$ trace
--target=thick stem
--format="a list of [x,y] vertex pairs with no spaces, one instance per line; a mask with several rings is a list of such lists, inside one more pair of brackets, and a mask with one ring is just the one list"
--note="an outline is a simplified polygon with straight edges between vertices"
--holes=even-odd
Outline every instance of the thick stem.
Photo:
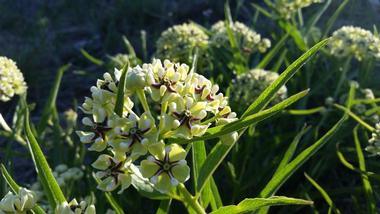
[[196,198],[191,195],[183,184],[179,184],[178,187],[178,189],[183,196],[182,201],[188,205],[192,207],[191,208],[199,214],[206,214],[206,213],[204,209],[199,203],[196,199]]

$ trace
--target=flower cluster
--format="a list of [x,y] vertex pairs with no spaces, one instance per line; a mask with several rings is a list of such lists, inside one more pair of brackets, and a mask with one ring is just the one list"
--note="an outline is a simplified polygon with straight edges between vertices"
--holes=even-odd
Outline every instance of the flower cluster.
[[375,58],[380,59],[380,38],[374,35],[369,31],[358,27],[348,26],[344,26],[333,33],[331,39],[329,43],[329,50],[331,54],[337,57],[345,57],[352,56],[356,58],[356,59],[360,61],[367,58]]
[[369,140],[369,145],[364,149],[367,151],[371,153],[376,155],[380,155],[380,123],[377,123],[376,126],[376,130],[372,133],[372,137]]
[[175,62],[183,62],[188,64],[192,63],[196,48],[198,49],[200,56],[205,56],[209,41],[208,42],[209,37],[201,28],[196,25],[192,23],[184,23],[184,24],[172,26],[163,32],[160,37],[157,41],[156,46],[157,49],[155,55],[158,58],[168,58]]
[[[279,75],[277,73],[260,69],[253,69],[238,76],[233,81],[230,93],[230,102],[235,104],[241,107],[238,109],[246,109],[250,103],[251,103],[271,84],[277,79]],[[287,97],[287,88],[283,85],[271,102],[271,104],[275,104],[280,102]]]
[[[73,182],[80,180],[83,176],[84,174],[82,170],[76,167],[69,168],[68,166],[64,164],[59,164],[61,165],[56,166],[53,172],[53,174],[58,183],[61,188],[63,188],[67,186],[67,184],[71,184]],[[44,196],[44,192],[43,192],[41,184],[38,181],[33,184],[30,188],[36,195],[39,201]]]
[[65,202],[62,204],[57,206],[55,213],[58,214],[96,214],[95,206],[87,204],[87,202],[83,201],[82,201],[78,204],[79,203],[75,200],[77,199],[74,199],[70,202],[69,203]]
[[[116,69],[114,74],[104,73],[104,79],[98,81],[96,86],[91,87],[92,96],[86,98],[81,110],[89,116],[83,118],[82,123],[88,127],[88,131],[78,131],[77,133],[83,143],[90,144],[89,150],[101,153],[98,158],[92,165],[97,171],[96,176],[100,181],[98,188],[105,191],[112,191],[120,187],[119,193],[130,186],[134,172],[135,164],[141,164],[138,168],[142,176],[149,180],[156,189],[161,192],[166,192],[179,183],[185,182],[189,177],[189,168],[186,161],[186,151],[179,144],[169,144],[169,138],[186,139],[202,136],[210,126],[222,125],[236,120],[236,115],[228,105],[227,98],[219,92],[219,87],[203,76],[193,72],[188,65],[176,63],[166,60],[162,64],[161,60],[155,59],[152,63],[128,69],[126,75],[126,87],[124,93],[124,104],[122,113],[116,114],[114,110],[121,75],[121,71]],[[221,137],[222,142],[230,143],[237,139],[237,133],[232,133]]]
[[25,92],[27,87],[22,73],[21,72],[14,61],[5,57],[0,56],[0,101],[5,101],[3,102],[10,100],[15,94],[19,95],[24,93]]
[[21,214],[25,213],[35,207],[37,200],[35,193],[29,190],[21,187],[16,195],[11,192],[8,192],[0,202],[0,213],[10,213]]
[[316,3],[321,3],[324,1],[322,0],[276,0],[275,3],[275,8],[279,14],[279,16],[285,19],[290,19],[294,13],[295,13],[300,9],[308,7],[313,4]]
[[[240,45],[240,49],[247,54],[251,54],[255,52],[259,52],[261,53],[265,52],[271,45],[270,40],[266,38],[262,38],[261,35],[251,29],[244,24],[237,21],[231,24],[231,31],[233,32],[238,44]],[[211,32],[212,34],[211,39],[211,43],[217,47],[225,47],[230,48],[230,43],[228,35],[226,26],[224,21],[219,21],[211,27]]]

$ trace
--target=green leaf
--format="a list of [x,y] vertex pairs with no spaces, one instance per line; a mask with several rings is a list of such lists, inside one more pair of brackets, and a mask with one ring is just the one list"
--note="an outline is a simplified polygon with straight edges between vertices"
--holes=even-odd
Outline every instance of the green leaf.
[[314,46],[295,61],[289,66],[287,68],[271,85],[264,90],[260,95],[248,108],[244,113],[242,117],[245,117],[252,114],[257,112],[264,108],[270,101],[276,93],[282,86],[286,84],[286,83],[307,61],[323,47],[327,44],[328,40],[323,40]]
[[[197,183],[197,192],[201,192],[207,182],[220,164],[233,146],[235,144],[229,145],[224,144],[219,141],[214,147],[209,154],[206,159],[200,170],[200,171]],[[306,95],[308,91],[306,90],[290,97],[289,98],[274,106],[273,107],[258,113],[247,117],[242,120],[243,121],[237,124],[241,126],[237,129],[233,129],[236,130],[246,127],[250,125],[255,124],[269,117],[282,110],[293,103],[300,99]],[[224,129],[220,130],[214,134],[219,136],[220,133],[224,134],[232,132],[228,127]],[[237,125],[233,125],[234,127]]]
[[171,201],[173,200],[169,199],[166,199],[168,200],[162,200],[160,203],[159,207],[156,212],[156,214],[168,214],[170,209]]
[[38,125],[37,132],[39,136],[42,133],[46,127],[51,116],[51,112],[56,108],[56,103],[57,97],[63,74],[71,65],[70,63],[59,68],[51,91],[47,101],[44,107],[40,121]]
[[122,37],[124,44],[128,51],[128,55],[129,54],[134,57],[136,57],[136,54],[134,49],[130,42],[127,38],[126,36],[122,36]]
[[308,160],[321,148],[337,133],[347,118],[345,115],[344,117],[339,120],[326,134],[315,143],[303,151],[283,169],[275,174],[260,193],[260,197],[269,197],[275,193],[283,184],[285,182],[289,179],[292,174]]
[[274,176],[285,167],[289,162],[293,156],[298,145],[302,137],[306,132],[310,130],[310,127],[306,127],[306,126],[302,128],[302,129],[295,137],[288,148],[283,157],[275,173],[274,172]]
[[219,191],[214,179],[211,177],[210,181],[211,185],[211,189],[212,193],[211,201],[210,202],[212,210],[214,211],[218,209],[223,206],[223,203],[221,197],[219,193]]
[[[362,181],[365,192],[366,198],[367,198],[368,210],[369,213],[377,213],[376,208],[376,202],[373,195],[373,190],[371,184],[369,180],[368,175],[364,174],[361,174]],[[362,171],[366,172],[366,165],[364,155],[361,146],[358,134],[358,126],[356,126],[353,131],[355,147],[359,164],[359,169]]]
[[117,115],[121,117],[122,117],[123,112],[124,108],[124,97],[126,77],[127,72],[129,65],[129,63],[128,63],[122,68],[122,72],[118,86],[117,92],[117,96],[114,110]]
[[245,117],[231,123],[214,127],[208,129],[203,136],[199,137],[195,137],[189,140],[183,139],[173,139],[172,142],[183,144],[198,141],[211,139],[216,138],[229,133],[240,130],[253,124],[255,124],[268,118],[274,115],[296,102],[308,94],[309,90],[304,90],[292,96],[270,108],[262,111],[258,113]]
[[274,57],[278,54],[281,49],[285,44],[289,35],[290,34],[285,34],[277,43],[265,56],[256,67],[256,68],[263,69],[269,64]]
[[308,174],[304,173],[305,176],[312,185],[320,192],[322,196],[330,207],[330,209],[334,211],[335,213],[339,214],[342,213],[338,210],[328,194],[327,193],[315,180],[311,178]]
[[265,16],[271,18],[272,16],[273,15],[262,7],[254,3],[251,3],[254,8]]
[[363,120],[357,115],[347,108],[343,106],[336,104],[333,105],[340,110],[342,110],[344,112],[356,121],[361,125],[367,129],[371,132],[374,132],[375,130],[375,128],[370,125]]
[[[203,165],[207,155],[204,141],[195,141],[197,142],[193,142],[192,147],[193,169],[193,173],[194,189],[197,190],[197,180],[199,176],[201,166]],[[200,199],[202,203],[203,207],[207,207],[209,202],[210,202],[211,192],[211,187],[209,182],[207,182],[207,183],[201,194]],[[199,191],[194,194],[199,194]]]
[[308,50],[308,48],[307,44],[306,44],[303,36],[299,30],[298,30],[296,26],[288,22],[279,21],[279,26],[289,34],[293,39],[298,48],[302,51],[304,51]]
[[95,57],[90,54],[85,50],[84,49],[80,49],[80,51],[85,58],[88,59],[88,60],[96,65],[100,66],[104,64],[105,63],[101,60]]
[[324,32],[322,38],[326,38],[332,27],[340,14],[346,6],[350,0],[344,0],[335,11],[333,15],[331,16],[330,17],[324,29],[326,30]]
[[255,198],[251,199],[249,198],[242,201],[237,205],[231,205],[222,207],[216,211],[211,213],[214,214],[237,214],[242,213],[251,212],[263,207],[273,206],[290,205],[311,205],[314,203],[311,201],[301,199],[285,197],[281,196],[272,196],[274,197],[266,198]]
[[317,23],[322,16],[330,5],[332,1],[333,0],[327,0],[324,5],[320,7],[320,8],[312,17],[308,23],[306,27],[305,35],[307,35],[311,32],[310,31]]
[[[12,190],[15,194],[18,194],[20,188],[21,188],[14,180],[8,172],[3,164],[1,164],[1,172],[3,177]],[[46,212],[38,205],[37,205],[32,209],[35,214],[46,214]]]
[[[66,201],[64,195],[52,173],[52,171],[39,145],[39,143],[36,139],[31,130],[30,123],[29,113],[29,109],[26,107],[24,128],[28,143],[28,147],[36,168],[37,173],[43,186],[44,192],[47,196],[51,207],[55,208],[57,205],[62,203]],[[25,99],[24,101],[24,105],[27,106]]]

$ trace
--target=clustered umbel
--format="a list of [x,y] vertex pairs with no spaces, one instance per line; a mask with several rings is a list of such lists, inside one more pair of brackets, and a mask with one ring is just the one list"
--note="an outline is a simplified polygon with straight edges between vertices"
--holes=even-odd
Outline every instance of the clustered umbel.
[[[90,144],[89,150],[99,152],[98,159],[91,165],[98,170],[95,175],[100,181],[98,188],[104,191],[112,191],[120,187],[119,193],[130,186],[136,168],[138,168],[138,173],[150,181],[153,186],[159,191],[165,193],[178,184],[188,180],[190,170],[185,159],[187,153],[182,146],[174,143],[170,144],[169,139],[175,138],[184,140],[202,136],[209,127],[226,124],[237,120],[236,115],[228,105],[227,98],[219,92],[219,87],[203,76],[194,72],[185,64],[173,63],[167,59],[163,62],[155,58],[152,63],[128,68],[126,75],[126,87],[124,95],[124,105],[122,111],[118,115],[114,112],[119,83],[122,71],[115,69],[114,74],[104,73],[104,79],[98,80],[96,86],[91,87],[92,97],[86,97],[81,109],[87,116],[83,118],[82,123],[87,127],[87,131],[78,131],[81,142]],[[220,138],[223,143],[232,143],[238,138],[235,131]]]
[[[246,109],[250,103],[251,103],[271,84],[279,77],[278,73],[273,72],[260,69],[253,69],[238,76],[233,80],[230,92],[230,103],[240,107],[237,109]],[[287,88],[283,85],[278,91],[273,99],[272,98],[271,105],[276,104],[286,99],[287,95]]]
[[0,56],[0,101],[1,101],[5,102],[10,100],[15,94],[19,95],[24,94],[27,88],[23,75],[19,69],[14,61],[6,57]]
[[8,214],[6,213],[22,214],[26,213],[32,209],[36,206],[37,198],[34,192],[31,191],[25,188],[20,188],[17,194],[13,194],[12,192],[8,192],[3,198],[0,202],[0,213],[3,213]]
[[81,201],[79,204],[76,200],[76,199],[71,200],[69,203],[65,202],[62,204],[58,205],[55,211],[56,214],[96,214],[95,206],[90,204],[90,205],[85,201]]
[[[73,167],[69,168],[68,166],[64,164],[59,164],[61,165],[56,166],[53,172],[53,175],[61,188],[64,189],[67,185],[79,180],[83,177],[84,173],[81,169],[77,167]],[[41,200],[44,195],[43,188],[42,190],[42,185],[38,181],[31,185],[30,189],[35,193],[39,201]]]
[[369,140],[369,145],[364,149],[367,151],[375,155],[380,155],[380,123],[377,123],[375,129],[375,130],[372,134],[371,138]]
[[205,56],[208,46],[209,42],[209,38],[207,34],[199,27],[195,24],[191,23],[185,23],[180,25],[175,25],[169,28],[162,33],[160,37],[157,41],[156,45],[157,51],[156,49],[155,57],[160,58],[166,58],[170,59],[174,62],[182,62],[188,64],[192,63],[196,48],[200,56]]
[[321,3],[325,0],[276,0],[274,6],[278,13],[280,17],[284,18],[285,19],[290,19],[292,16],[294,14],[299,10],[310,6],[311,5],[315,3]]
[[[231,24],[231,30],[235,37],[239,46],[243,53],[250,54],[257,52],[264,53],[269,47],[270,49],[271,44],[270,40],[266,38],[262,38],[260,34],[251,29],[241,22],[236,21]],[[226,25],[224,21],[219,21],[211,27],[211,33],[212,35],[210,39],[211,43],[217,47],[223,47],[228,48],[230,47],[230,43]]]
[[369,31],[359,27],[349,26],[344,26],[333,33],[328,46],[331,54],[337,57],[342,58],[353,56],[359,61],[371,58],[380,59],[380,38],[376,36]]

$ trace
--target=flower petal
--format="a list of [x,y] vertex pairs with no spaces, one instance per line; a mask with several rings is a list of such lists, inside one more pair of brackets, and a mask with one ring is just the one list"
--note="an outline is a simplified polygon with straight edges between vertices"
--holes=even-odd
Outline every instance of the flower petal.
[[190,169],[188,165],[186,164],[179,164],[175,166],[174,166],[171,171],[173,175],[178,181],[182,183],[189,179],[190,173]]
[[186,155],[186,152],[180,145],[176,144],[172,144],[166,147],[169,149],[165,149],[170,153],[168,153],[170,162],[179,161],[185,159]]
[[148,160],[143,160],[141,163],[140,170],[143,177],[149,178],[156,174],[159,169],[160,169],[159,164],[158,166],[155,162]]

